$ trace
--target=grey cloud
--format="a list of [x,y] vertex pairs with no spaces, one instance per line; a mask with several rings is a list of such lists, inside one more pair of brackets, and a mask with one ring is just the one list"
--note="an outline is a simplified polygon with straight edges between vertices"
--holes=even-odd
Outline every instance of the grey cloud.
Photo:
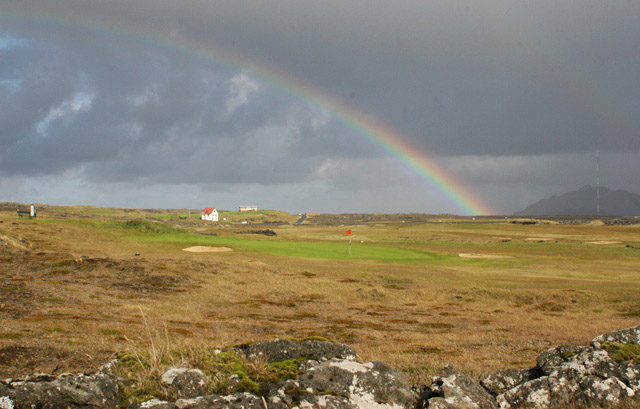
[[[639,35],[637,10],[627,3],[570,5],[562,2],[537,2],[533,5],[498,1],[486,3],[416,2],[377,3],[353,1],[349,2],[323,2],[320,6],[296,2],[261,4],[245,2],[240,7],[224,2],[213,16],[197,1],[181,10],[168,9],[165,13],[184,13],[186,21],[197,22],[183,29],[184,36],[202,40],[206,38],[273,64],[323,89],[327,89],[400,129],[422,147],[442,153],[466,154],[491,153],[500,148],[504,154],[534,154],[593,150],[598,136],[615,134],[616,138],[602,140],[602,147],[614,151],[639,151],[637,110],[613,117],[616,106],[628,110],[640,94],[630,71],[621,76],[615,66],[631,64],[637,68],[640,52],[633,44]],[[629,83],[627,90],[609,88],[608,83]],[[195,17],[194,13],[215,20],[209,24]],[[606,50],[609,56],[597,58]]]
[[[640,34],[637,10],[633,3],[573,5],[569,2],[542,2],[517,4],[502,1],[478,2],[377,2],[352,0],[315,3],[290,1],[209,2],[84,2],[67,1],[49,7],[51,12],[63,13],[70,9],[83,21],[99,20],[101,15],[110,17],[108,24],[161,37],[176,35],[186,42],[212,43],[278,69],[334,94],[400,130],[420,146],[444,154],[486,154],[500,148],[504,154],[534,154],[593,150],[598,135],[615,134],[616,138],[602,141],[603,148],[614,151],[640,150],[637,140],[638,111],[628,107],[640,94],[632,69],[620,66],[639,66],[640,50],[633,45]],[[623,107],[627,112],[611,118],[614,107]],[[630,88],[608,87],[608,83],[629,84]],[[611,107],[601,105],[600,99],[606,99]]]
[[[503,213],[514,213],[543,198],[561,194],[586,185],[596,185],[596,158],[594,153],[572,153],[570,154],[554,154],[519,156],[458,156],[444,159],[444,163],[474,191],[486,198],[493,207]],[[601,185],[614,189],[624,189],[640,193],[640,181],[637,176],[640,153],[627,154],[617,153],[605,153],[600,155],[600,163],[599,180]]]
[[[360,147],[355,134],[325,112],[245,74],[207,63],[189,60],[171,50],[149,48],[148,44],[128,44],[125,48],[112,37],[93,34],[90,39],[74,40],[74,33],[58,27],[60,34],[49,26],[47,40],[34,36],[34,43],[46,44],[47,53],[37,52],[25,62],[37,66],[33,71],[16,68],[23,84],[17,95],[7,100],[16,110],[30,115],[27,119],[7,110],[7,127],[3,135],[10,136],[0,157],[0,167],[6,174],[53,174],[82,167],[85,177],[100,182],[133,180],[176,184],[202,180],[202,175],[215,175],[214,180],[223,183],[261,183],[270,184],[309,180],[316,176],[316,169],[327,156],[377,154],[373,149]],[[37,98],[40,102],[34,106],[31,101]],[[62,54],[56,50],[67,45]],[[49,79],[43,85],[41,78]]]

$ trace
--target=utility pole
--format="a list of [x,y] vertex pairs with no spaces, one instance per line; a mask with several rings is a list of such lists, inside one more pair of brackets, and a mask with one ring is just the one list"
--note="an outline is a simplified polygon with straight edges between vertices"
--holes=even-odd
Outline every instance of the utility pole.
[[601,215],[600,214],[600,193],[599,172],[599,143],[598,141],[596,152],[596,186],[597,212],[597,216]]

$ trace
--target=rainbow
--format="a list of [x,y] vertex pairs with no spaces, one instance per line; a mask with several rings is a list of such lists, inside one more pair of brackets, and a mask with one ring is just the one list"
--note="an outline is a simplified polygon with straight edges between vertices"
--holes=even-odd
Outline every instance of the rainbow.
[[168,47],[188,55],[244,72],[311,104],[327,110],[338,120],[384,152],[393,157],[403,166],[419,177],[427,187],[433,188],[459,211],[467,215],[489,215],[497,213],[435,159],[409,142],[404,136],[338,99],[295,78],[263,63],[257,63],[240,54],[232,52],[209,42],[204,42],[191,38],[181,38],[177,36],[169,36],[159,31],[157,27],[142,26],[130,27],[116,21],[109,22],[97,20],[87,15],[57,13],[50,10],[33,9],[25,12],[23,7],[8,14],[17,19],[69,25],[88,30],[102,32],[112,35],[131,37],[162,47]]

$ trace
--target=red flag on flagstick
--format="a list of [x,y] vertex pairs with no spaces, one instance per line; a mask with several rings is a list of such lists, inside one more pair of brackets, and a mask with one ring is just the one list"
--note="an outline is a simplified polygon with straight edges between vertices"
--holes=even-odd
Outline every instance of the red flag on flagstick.
[[352,231],[351,230],[347,230],[345,233],[347,234],[345,235],[351,235],[352,233]]

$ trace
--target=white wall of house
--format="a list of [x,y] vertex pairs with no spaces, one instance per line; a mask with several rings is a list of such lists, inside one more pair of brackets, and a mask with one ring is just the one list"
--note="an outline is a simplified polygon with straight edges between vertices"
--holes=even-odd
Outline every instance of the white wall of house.
[[202,214],[201,217],[202,220],[212,221],[216,221],[216,223],[219,219],[219,215],[216,209],[215,209],[209,214]]

